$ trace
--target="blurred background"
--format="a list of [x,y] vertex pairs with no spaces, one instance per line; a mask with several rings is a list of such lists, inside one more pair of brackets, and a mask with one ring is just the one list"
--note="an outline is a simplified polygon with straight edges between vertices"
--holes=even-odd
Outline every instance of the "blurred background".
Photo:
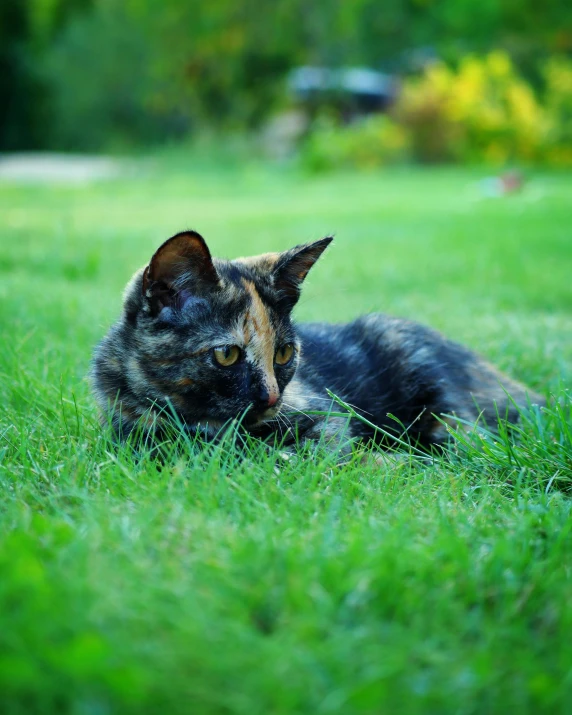
[[241,137],[252,151],[274,160],[295,159],[311,172],[344,167],[370,168],[399,163],[473,163],[497,166],[532,164],[553,167],[572,166],[572,4],[564,0],[327,0],[311,3],[300,0],[276,0],[271,3],[245,0],[1,0],[0,15],[0,151],[44,150],[131,153],[142,147],[199,139],[205,135]]

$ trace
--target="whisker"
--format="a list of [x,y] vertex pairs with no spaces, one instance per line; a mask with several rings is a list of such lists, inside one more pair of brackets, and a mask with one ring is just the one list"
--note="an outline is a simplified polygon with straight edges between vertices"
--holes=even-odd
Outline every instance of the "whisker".
[[283,402],[284,406],[300,414],[313,421],[314,421],[313,416],[310,415],[306,413],[302,410],[294,406],[289,404],[290,403]]
[[[332,406],[335,404],[335,401],[328,397],[321,397],[313,395],[309,401],[313,402],[316,401],[323,401],[327,403]],[[346,401],[346,403],[351,407],[357,412],[361,414],[366,415],[373,416],[373,413],[370,412],[351,403]],[[296,410],[297,408],[285,402],[282,403],[288,406],[292,409]]]

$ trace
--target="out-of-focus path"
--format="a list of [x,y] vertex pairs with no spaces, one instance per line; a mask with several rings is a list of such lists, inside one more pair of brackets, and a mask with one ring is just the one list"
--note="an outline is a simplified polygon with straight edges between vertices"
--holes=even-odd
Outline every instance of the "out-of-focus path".
[[81,155],[53,153],[18,153],[0,155],[0,181],[7,181],[41,183],[53,183],[58,182],[65,183],[88,182],[105,179],[114,178],[125,171],[126,163],[114,158],[103,156]]

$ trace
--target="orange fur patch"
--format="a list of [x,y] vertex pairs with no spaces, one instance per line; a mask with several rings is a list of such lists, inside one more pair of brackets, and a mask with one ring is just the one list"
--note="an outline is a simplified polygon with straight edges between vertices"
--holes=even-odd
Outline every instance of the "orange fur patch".
[[270,397],[279,397],[279,391],[274,372],[275,335],[268,312],[253,283],[243,278],[243,284],[251,299],[250,309],[244,315],[244,338],[247,345],[246,349],[247,357],[261,369]]
[[278,261],[281,255],[280,253],[272,253],[272,252],[255,256],[247,257],[241,257],[233,259],[233,263],[240,263],[247,266],[254,267],[258,267],[265,271],[269,271],[272,270]]
[[194,380],[193,380],[189,378],[183,378],[179,380],[175,382],[175,384],[180,387],[186,387],[191,385],[194,384]]

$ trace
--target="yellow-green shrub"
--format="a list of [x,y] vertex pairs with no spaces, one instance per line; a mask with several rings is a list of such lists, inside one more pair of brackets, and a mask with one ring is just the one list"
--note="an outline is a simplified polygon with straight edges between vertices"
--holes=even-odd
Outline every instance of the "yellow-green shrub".
[[409,153],[409,139],[407,131],[386,116],[378,115],[358,120],[348,125],[340,125],[329,119],[323,119],[317,123],[312,133],[306,140],[301,153],[303,164],[312,171],[322,171],[340,168],[374,169],[385,165],[397,163],[406,159]]
[[542,88],[537,95],[530,84],[521,77],[505,52],[493,52],[483,58],[468,55],[455,70],[440,62],[433,64],[421,76],[405,80],[397,105],[393,109],[391,116],[374,116],[343,127],[327,120],[318,123],[303,150],[303,158],[307,166],[316,171],[348,166],[366,169],[409,159],[424,162],[450,162],[486,164],[499,167],[510,163],[543,164],[551,166],[572,166],[572,61],[561,58],[551,58],[542,69]]
[[482,59],[470,56],[462,60],[457,71],[450,69],[443,63],[436,63],[427,70],[422,77],[406,81],[395,112],[397,118],[410,132],[414,157],[422,161],[456,161],[485,163],[500,165],[510,161],[537,161],[542,159],[550,128],[548,114],[539,103],[531,87],[519,76],[507,55],[500,52],[494,52]]
[[544,65],[544,73],[545,88],[543,96],[544,105],[548,118],[548,130],[544,156],[544,160],[550,165],[559,166],[572,166],[572,62],[559,58],[553,58]]

